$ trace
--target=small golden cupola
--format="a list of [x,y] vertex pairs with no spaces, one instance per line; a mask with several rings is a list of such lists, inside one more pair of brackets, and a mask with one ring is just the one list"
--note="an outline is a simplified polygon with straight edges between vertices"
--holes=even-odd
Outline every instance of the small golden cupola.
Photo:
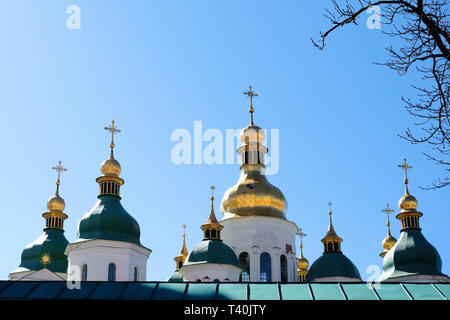
[[303,237],[307,237],[305,233],[303,233],[302,228],[299,228],[299,232],[296,234],[299,236],[300,240],[300,255],[298,259],[297,260],[297,268],[298,282],[305,282],[308,272],[309,265],[309,261],[303,256],[303,246],[302,241]]
[[405,187],[405,194],[401,198],[398,203],[399,208],[401,209],[400,213],[395,217],[401,221],[401,231],[407,229],[417,229],[421,230],[419,223],[419,219],[423,214],[416,210],[418,206],[418,202],[414,196],[410,195],[408,188],[407,170],[413,167],[408,165],[405,158],[402,164],[397,166],[404,169],[404,173],[405,177],[404,181]]
[[113,119],[111,126],[103,128],[106,130],[111,132],[110,157],[103,162],[101,166],[101,170],[102,176],[98,177],[96,180],[99,185],[99,195],[114,195],[120,197],[120,187],[124,184],[124,180],[119,177],[121,172],[121,168],[120,164],[114,157],[114,152],[113,150],[115,146],[114,141],[114,134],[122,132],[116,127]]
[[189,253],[186,247],[186,225],[183,225],[184,230],[183,237],[183,243],[182,248],[180,252],[174,259],[174,260],[176,263],[176,271],[180,270],[182,267]]
[[332,204],[331,202],[328,203],[329,207],[329,226],[328,231],[324,238],[321,240],[324,245],[324,253],[333,252],[341,252],[341,244],[343,240],[343,239],[338,236],[335,231],[332,222],[332,212],[331,208]]
[[59,196],[60,178],[61,172],[67,171],[67,169],[62,167],[62,163],[63,162],[59,161],[57,166],[51,168],[57,172],[58,176],[56,184],[57,185],[55,195],[47,201],[47,206],[48,212],[46,212],[42,215],[46,221],[46,228],[64,230],[64,220],[69,217],[63,212],[65,208],[65,202],[63,198]]
[[221,209],[224,219],[251,216],[266,216],[286,219],[287,206],[287,202],[282,192],[268,181],[265,174],[265,164],[264,160],[265,156],[268,152],[268,148],[263,145],[265,137],[264,130],[254,124],[253,114],[254,110],[253,105],[253,98],[259,95],[253,91],[251,86],[249,86],[249,91],[242,92],[250,98],[250,125],[241,130],[239,138],[242,144],[236,152],[241,156],[240,177],[236,185],[227,190],[222,200]]
[[220,233],[223,228],[223,226],[217,221],[214,210],[214,191],[215,187],[211,185],[211,209],[209,217],[207,221],[201,226],[201,230],[203,231],[203,240],[221,240]]
[[384,212],[387,216],[387,223],[386,223],[388,231],[387,235],[382,242],[382,247],[384,251],[380,253],[380,256],[384,258],[384,257],[389,250],[396,244],[397,240],[396,238],[391,235],[390,228],[390,221],[389,217],[390,213],[394,212],[394,210],[390,209],[389,204],[386,204],[386,208],[381,210],[381,212]]

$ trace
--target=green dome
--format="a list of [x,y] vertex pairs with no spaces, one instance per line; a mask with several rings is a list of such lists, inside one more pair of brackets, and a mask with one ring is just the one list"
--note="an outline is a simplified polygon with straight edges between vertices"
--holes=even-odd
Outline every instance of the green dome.
[[346,277],[350,278],[361,279],[360,275],[358,270],[351,260],[346,257],[343,253],[339,252],[327,252],[317,259],[311,266],[308,272],[307,276],[306,281],[311,281],[315,279],[329,277]]
[[180,271],[175,271],[168,279],[167,281],[170,282],[183,282],[184,280],[182,274],[181,275]]
[[92,209],[83,216],[78,225],[78,239],[96,239],[113,240],[134,243],[140,245],[140,230],[139,225],[135,219],[123,208],[120,201],[120,197],[112,195],[99,195],[99,199]]
[[21,262],[19,269],[21,268],[35,271],[43,269],[43,265],[41,262],[41,257],[46,254],[50,257],[50,261],[46,266],[46,268],[53,272],[67,273],[67,257],[64,253],[69,242],[64,235],[64,231],[57,229],[44,229],[43,234],[36,240],[28,245],[23,251],[21,257]]
[[225,264],[234,265],[240,268],[240,265],[237,257],[233,250],[227,245],[220,240],[204,240],[197,244],[187,258],[185,265],[200,263],[206,263]]
[[380,278],[380,282],[386,280],[386,279],[418,274],[431,275],[443,275],[441,271],[442,263],[439,253],[425,238],[420,230],[421,229],[407,229],[402,231],[400,237],[395,246],[388,251],[383,260],[383,273]]

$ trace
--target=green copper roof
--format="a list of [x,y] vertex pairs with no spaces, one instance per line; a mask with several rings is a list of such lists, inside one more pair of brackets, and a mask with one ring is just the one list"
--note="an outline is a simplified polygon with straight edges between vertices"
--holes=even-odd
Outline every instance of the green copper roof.
[[92,209],[83,216],[78,225],[78,239],[100,239],[121,241],[134,243],[140,245],[140,229],[137,221],[121,206],[120,197],[112,195],[99,195],[99,199]]
[[361,279],[359,272],[355,265],[342,253],[338,252],[327,252],[317,259],[311,266],[308,272],[307,279],[308,282],[318,278],[333,277],[347,277],[352,278]]
[[28,245],[23,251],[21,257],[21,263],[18,272],[22,267],[24,270],[31,270],[35,271],[40,270],[44,267],[41,263],[41,258],[44,254],[48,254],[51,260],[46,266],[46,268],[53,272],[67,273],[67,255],[64,254],[68,241],[64,235],[64,231],[57,229],[44,229],[44,231],[38,239]]
[[175,271],[168,279],[167,281],[170,282],[183,282],[183,277],[181,273],[179,272],[181,271]]
[[63,300],[67,299],[114,300],[249,300],[375,300],[450,300],[450,284],[433,284],[385,283],[374,285],[363,283],[316,283],[312,284],[292,283],[287,284],[277,283],[188,283],[146,282],[80,282],[81,289],[69,289],[65,281],[0,281],[0,299],[50,299]]
[[420,274],[429,275],[443,275],[441,271],[442,263],[439,253],[425,238],[420,230],[421,229],[407,229],[402,231],[399,239],[395,245],[388,251],[383,260],[383,273],[380,278],[381,281],[398,277]]
[[240,265],[237,257],[233,250],[227,245],[220,240],[203,240],[193,248],[186,260],[185,266],[187,265],[198,263],[206,263],[227,264],[234,265],[240,268]]

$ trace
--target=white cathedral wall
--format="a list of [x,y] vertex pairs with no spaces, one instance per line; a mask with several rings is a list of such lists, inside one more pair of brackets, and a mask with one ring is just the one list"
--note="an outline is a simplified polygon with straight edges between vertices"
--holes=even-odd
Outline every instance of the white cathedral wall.
[[146,281],[146,268],[147,260],[152,250],[132,243],[117,241],[94,239],[92,240],[83,240],[72,243],[67,246],[66,253],[68,257],[68,278],[71,280],[81,280],[82,265],[87,264],[87,281],[107,281],[109,264],[113,262],[116,266],[116,281],[134,281],[134,268],[137,267],[138,271],[138,281]]
[[[241,269],[233,265],[220,264],[210,263],[199,263],[195,264],[182,265],[184,266],[179,270],[183,276],[184,281],[190,281],[195,282],[199,280],[202,282],[212,282],[215,280],[219,280],[220,282],[229,281],[235,282],[239,281]],[[206,276],[210,279],[205,279]]]
[[[247,252],[250,257],[250,281],[260,282],[260,256],[263,252],[267,252],[271,257],[272,282],[281,281],[281,272],[280,259],[281,255],[285,255],[287,260],[288,282],[297,282],[296,261],[296,247],[295,242],[298,229],[297,225],[293,222],[278,218],[259,216],[250,216],[237,218],[225,219],[220,222],[224,227],[221,233],[221,237],[225,244],[231,247],[238,257],[243,252]],[[290,245],[292,249],[291,253],[286,253],[286,245]]]

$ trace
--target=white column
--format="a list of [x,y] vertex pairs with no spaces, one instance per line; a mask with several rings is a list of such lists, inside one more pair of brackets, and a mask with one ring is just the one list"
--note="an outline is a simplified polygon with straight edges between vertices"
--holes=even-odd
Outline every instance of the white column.
[[259,246],[254,246],[248,251],[250,256],[250,281],[255,282],[259,282],[260,280],[260,251],[261,251]]
[[271,265],[272,263],[272,281],[277,282],[281,281],[281,268],[280,263],[281,249],[277,247],[274,247],[272,250],[271,261],[272,259]]

